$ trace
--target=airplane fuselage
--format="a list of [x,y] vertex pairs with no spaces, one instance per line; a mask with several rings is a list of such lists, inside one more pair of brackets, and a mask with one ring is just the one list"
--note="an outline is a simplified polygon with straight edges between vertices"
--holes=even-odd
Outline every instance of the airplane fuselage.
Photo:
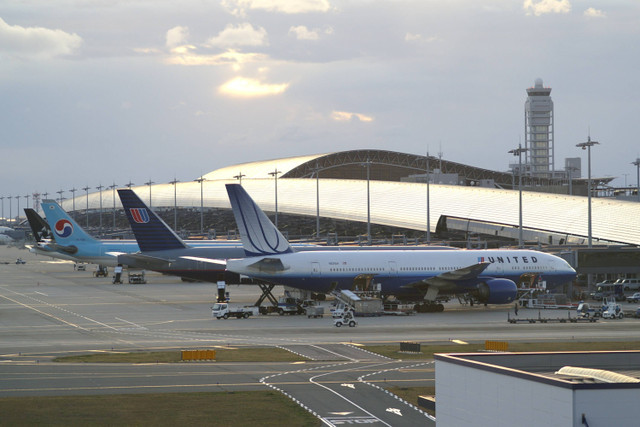
[[[355,280],[368,276],[372,277],[372,283],[380,283],[382,295],[411,296],[420,295],[412,285],[457,270],[485,262],[491,263],[479,276],[465,280],[458,280],[449,288],[444,287],[439,290],[449,293],[459,293],[475,290],[479,283],[496,278],[505,279],[518,283],[521,276],[526,273],[537,274],[551,286],[568,282],[574,279],[576,274],[566,261],[556,256],[536,251],[520,250],[462,250],[458,251],[396,251],[344,252],[325,251],[305,252],[228,260],[227,269],[233,272],[265,280],[270,282],[316,292],[327,292],[334,289],[353,289]],[[281,264],[279,269],[272,266],[277,259]],[[260,262],[265,259],[269,259],[269,263]]]

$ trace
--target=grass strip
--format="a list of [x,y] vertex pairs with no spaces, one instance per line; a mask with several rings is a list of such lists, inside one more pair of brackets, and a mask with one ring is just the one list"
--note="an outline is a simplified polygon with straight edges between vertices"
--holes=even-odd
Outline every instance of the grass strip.
[[0,398],[1,425],[13,426],[24,425],[69,426],[113,426],[117,425],[140,426],[212,425],[219,426],[257,425],[278,427],[284,425],[316,427],[322,424],[320,420],[280,393],[273,391],[246,391],[240,392],[142,394],[75,396],[65,396]]

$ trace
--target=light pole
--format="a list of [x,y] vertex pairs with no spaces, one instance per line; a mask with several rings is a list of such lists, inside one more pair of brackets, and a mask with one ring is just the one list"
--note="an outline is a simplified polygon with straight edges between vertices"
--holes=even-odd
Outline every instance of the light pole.
[[429,245],[431,241],[430,228],[430,173],[429,158],[429,154],[427,150],[426,159],[426,186],[427,190],[426,197],[427,199],[426,203],[427,215],[426,213],[427,226],[426,224],[427,230],[426,236],[427,238],[427,244]]
[[60,190],[55,193],[59,194],[59,198],[58,201],[61,206],[63,198],[62,195],[65,192],[62,190]]
[[573,171],[577,171],[578,169],[578,168],[570,166],[567,166],[566,169],[568,173],[569,185],[569,195],[573,195],[572,188],[572,175]]
[[368,245],[371,245],[372,241],[371,236],[371,229],[370,206],[370,166],[371,162],[368,157],[364,165],[362,165],[366,167],[367,185],[367,233]]
[[178,230],[177,229],[177,182],[181,182],[175,178],[175,175],[173,180],[169,182],[174,185],[174,231]]
[[582,148],[583,150],[587,149],[588,153],[588,186],[587,190],[588,194],[588,247],[591,248],[592,246],[592,221],[591,198],[591,156],[590,152],[593,145],[599,144],[599,142],[591,140],[589,134],[587,142],[576,144],[576,147]]
[[523,247],[523,240],[522,217],[522,164],[521,155],[525,152],[529,150],[526,148],[522,148],[520,143],[517,149],[510,150],[509,153],[519,157],[519,181],[518,185],[519,189],[519,249]]
[[102,195],[102,189],[105,187],[100,184],[100,185],[95,188],[99,190],[100,203],[100,207],[99,224],[100,234],[102,235],[103,222],[102,221],[103,206]]
[[316,160],[316,231],[317,239],[320,239],[320,208],[319,187],[319,174],[320,170],[318,162]]
[[25,199],[25,208],[29,208],[29,196],[28,194],[23,196]]
[[130,181],[129,180],[129,184],[128,182],[125,186],[129,188],[129,189],[134,185],[136,185]]
[[638,200],[640,203],[640,158],[637,158],[632,164],[636,166],[637,170],[637,194]]
[[274,177],[275,187],[275,227],[278,228],[278,189],[277,185],[278,181],[277,175],[282,171],[278,171],[276,166],[273,172],[268,172],[269,175]]
[[112,189],[112,193],[113,209],[113,230],[117,229],[116,228],[116,224],[115,205],[115,189],[117,186],[115,183],[114,181],[113,184],[107,187],[110,189]]
[[202,177],[198,178],[193,181],[198,182],[200,183],[201,197],[200,221],[200,234],[203,234],[203,183],[206,179]]
[[0,196],[0,199],[2,207],[2,221],[4,224],[5,219],[4,212],[4,202],[5,196]]
[[243,174],[242,174],[240,170],[239,174],[234,176],[234,178],[239,180],[239,185],[242,185],[242,177],[247,176]]
[[152,184],[154,184],[154,183],[151,179],[147,182],[143,184],[150,186],[149,187],[149,207],[151,210],[152,206]]
[[[88,186],[84,186],[86,187],[82,188],[86,193],[86,223],[87,229],[89,226],[89,207],[88,194],[88,190],[91,188]],[[45,197],[46,199],[46,194]]]
[[74,186],[74,188],[73,188],[69,190],[72,194],[72,210],[75,216],[75,191],[77,191]]
[[20,210],[20,195],[15,196],[15,197],[17,200],[17,213],[16,217],[18,222],[19,222]]
[[9,201],[9,215],[8,217],[11,222],[10,226],[13,222],[13,219],[11,215],[12,215],[12,197],[14,196],[7,196]]

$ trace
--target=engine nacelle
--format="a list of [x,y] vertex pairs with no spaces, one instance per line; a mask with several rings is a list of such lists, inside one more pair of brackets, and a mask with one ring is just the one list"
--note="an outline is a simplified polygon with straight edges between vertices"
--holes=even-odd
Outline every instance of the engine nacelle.
[[477,298],[481,303],[488,304],[506,304],[515,300],[517,296],[517,287],[515,283],[508,279],[490,279],[483,283],[480,283],[477,287]]

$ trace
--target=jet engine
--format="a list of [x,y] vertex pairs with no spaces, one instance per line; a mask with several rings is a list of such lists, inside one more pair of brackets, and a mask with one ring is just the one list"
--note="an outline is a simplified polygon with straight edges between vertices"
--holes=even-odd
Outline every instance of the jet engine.
[[515,300],[517,296],[517,287],[515,283],[508,279],[490,279],[477,285],[476,297],[481,303],[488,304],[504,304],[509,303]]

